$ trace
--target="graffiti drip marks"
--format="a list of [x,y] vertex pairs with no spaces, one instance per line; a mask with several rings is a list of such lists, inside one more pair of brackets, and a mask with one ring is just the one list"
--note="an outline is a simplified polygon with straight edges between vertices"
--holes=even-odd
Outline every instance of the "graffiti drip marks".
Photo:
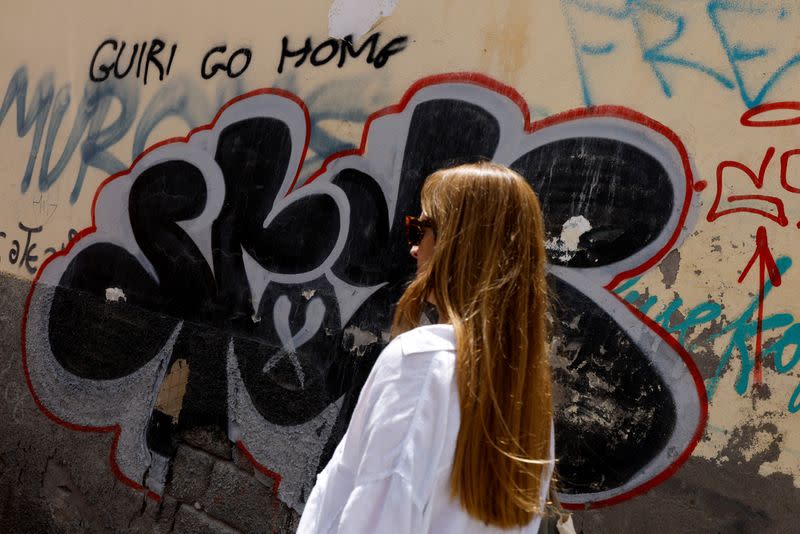
[[[548,239],[555,240],[567,220],[588,221],[568,260],[551,251],[551,280],[558,296],[559,351],[552,364],[563,396],[555,423],[563,477],[561,494],[568,506],[611,504],[636,494],[666,478],[687,458],[702,433],[706,411],[704,389],[690,357],[662,329],[608,290],[657,263],[680,239],[691,207],[692,177],[686,153],[677,137],[663,126],[631,110],[615,107],[582,108],[531,124],[526,104],[514,90],[477,74],[451,74],[424,79],[412,86],[397,105],[378,111],[367,119],[360,148],[330,155],[302,185],[297,180],[308,150],[310,118],[301,100],[277,88],[248,93],[223,106],[212,123],[192,131],[186,138],[159,144],[138,157],[131,168],[106,180],[97,193],[92,222],[66,250],[49,258],[32,286],[23,329],[23,353],[31,391],[46,414],[73,429],[117,431],[111,466],[131,486],[159,491],[164,484],[150,467],[173,455],[177,432],[210,423],[224,429],[261,471],[274,476],[279,499],[300,510],[318,469],[326,463],[347,427],[358,393],[388,337],[392,307],[416,269],[403,238],[403,216],[419,212],[419,192],[426,175],[440,167],[487,158],[512,166],[526,177],[542,199]],[[165,401],[177,382],[181,393],[179,402]]]
[[[546,231],[549,236],[557,235],[570,218],[578,211],[587,223],[596,222],[579,236],[579,242],[568,259],[558,256],[550,259],[556,264],[574,267],[587,267],[613,263],[629,256],[653,241],[667,223],[674,208],[670,181],[662,164],[639,148],[610,139],[594,138],[577,138],[552,142],[525,156],[512,164],[515,169],[525,171],[528,175],[542,177],[533,184],[542,202],[542,209],[548,213]],[[654,208],[649,217],[644,219],[638,214],[643,203]],[[642,225],[635,228],[626,224],[631,218],[640,219]]]

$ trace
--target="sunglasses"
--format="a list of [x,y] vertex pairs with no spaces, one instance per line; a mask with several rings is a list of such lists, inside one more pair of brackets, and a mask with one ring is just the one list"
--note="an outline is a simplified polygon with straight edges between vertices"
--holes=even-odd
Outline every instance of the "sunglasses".
[[422,219],[412,216],[405,216],[405,222],[406,234],[408,243],[411,247],[419,245],[423,238],[425,233],[425,229],[429,228],[435,231],[435,227],[433,221],[429,219]]

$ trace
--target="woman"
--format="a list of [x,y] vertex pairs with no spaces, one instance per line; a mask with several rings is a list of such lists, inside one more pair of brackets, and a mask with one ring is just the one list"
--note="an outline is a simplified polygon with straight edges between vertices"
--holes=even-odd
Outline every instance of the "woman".
[[[552,471],[553,455],[551,381],[548,359],[547,290],[543,226],[539,204],[534,192],[520,175],[501,165],[485,162],[437,171],[428,177],[421,192],[422,216],[406,218],[411,252],[417,261],[417,275],[399,301],[394,317],[392,342],[383,351],[364,386],[347,431],[309,497],[298,532],[389,533],[537,531]],[[439,324],[419,326],[427,302],[436,307]]]

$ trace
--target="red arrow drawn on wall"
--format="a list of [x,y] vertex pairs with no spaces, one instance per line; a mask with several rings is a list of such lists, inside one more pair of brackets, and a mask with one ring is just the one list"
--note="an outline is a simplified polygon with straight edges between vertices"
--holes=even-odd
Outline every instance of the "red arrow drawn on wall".
[[781,275],[769,248],[765,226],[760,226],[757,231],[755,251],[738,279],[741,284],[758,258],[759,265],[759,290],[757,324],[755,355],[753,377],[754,385],[762,382],[762,364],[761,360],[762,344],[762,331],[765,285],[765,271],[769,276],[770,282],[776,287],[781,285]]

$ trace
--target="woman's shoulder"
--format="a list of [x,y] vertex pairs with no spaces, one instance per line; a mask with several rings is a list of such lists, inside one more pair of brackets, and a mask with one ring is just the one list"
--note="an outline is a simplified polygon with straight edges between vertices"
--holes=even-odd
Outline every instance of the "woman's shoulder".
[[420,387],[425,377],[431,370],[431,361],[442,358],[451,359],[455,352],[455,340],[452,325],[437,324],[418,327],[397,336],[386,346],[380,355],[373,369],[371,379],[367,382],[367,387],[374,387],[389,382],[393,382],[395,387],[402,385],[406,385],[413,388]]
[[455,336],[453,326],[448,324],[436,324],[417,327],[398,336],[393,342],[396,342],[401,350],[403,355],[408,355],[424,353],[433,353],[441,351],[455,351]]
[[[452,388],[454,365],[454,342],[451,325],[431,325],[414,329],[396,337],[383,351],[363,389],[348,432],[354,454],[346,459],[346,463],[360,466],[358,471],[370,477],[396,472],[408,480],[417,480],[421,474],[412,475],[409,459],[417,451],[433,451],[435,442],[442,439],[436,431],[446,427],[444,423],[451,414],[451,404],[458,403]],[[435,472],[434,465],[424,472]],[[434,461],[439,455],[432,455],[430,461]]]

